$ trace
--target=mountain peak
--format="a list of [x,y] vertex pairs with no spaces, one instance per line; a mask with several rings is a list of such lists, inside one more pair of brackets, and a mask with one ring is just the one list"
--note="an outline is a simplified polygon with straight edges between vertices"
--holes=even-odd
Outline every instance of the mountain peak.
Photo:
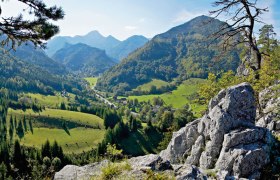
[[98,75],[102,73],[114,65],[115,63],[112,58],[108,57],[104,50],[99,49],[88,45],[83,43],[76,43],[78,44],[69,45],[68,47],[58,50],[52,57],[54,60],[63,64],[69,69],[73,72],[81,75],[82,76],[89,77]]
[[[203,36],[207,36],[214,32],[218,31],[219,27],[225,22],[223,22],[212,17],[206,16],[207,15],[203,15],[196,17],[185,23],[172,28],[166,32],[155,36],[155,38],[169,38],[171,37],[176,38],[179,34],[184,35],[195,32],[200,32],[198,33],[205,35]],[[212,27],[209,27],[210,23]]]
[[147,40],[147,38],[145,36],[141,35],[134,35],[130,37],[125,40],[126,41],[132,39],[140,39]]
[[99,37],[105,38],[104,37],[101,33],[98,32],[100,31],[95,30],[93,31],[92,31],[86,34],[85,36],[88,37],[96,37],[94,38]]
[[196,17],[185,23],[182,25],[186,24],[199,23],[209,23],[209,22],[214,20],[218,21],[220,21],[212,17],[204,15],[202,15],[197,17]]
[[203,15],[199,15],[201,16],[198,16],[192,19],[191,21],[194,20],[198,20],[201,19],[199,20],[204,19],[215,19],[209,16]]
[[117,41],[119,42],[119,40],[113,36],[111,35],[110,35],[106,37],[107,39]]
[[[52,56],[59,50],[66,47],[70,44],[76,44],[80,43],[85,44],[91,47],[95,47],[99,49],[105,50],[109,55],[115,59],[119,60],[126,56],[133,51],[143,45],[149,40],[143,36],[138,35],[134,36],[131,37],[124,41],[121,41],[117,39],[113,36],[112,35],[104,36],[101,34],[96,30],[94,30],[82,36],[81,35],[72,37],[63,37],[59,36],[49,41],[47,47],[46,53],[51,57]],[[76,46],[79,47],[81,46]]]

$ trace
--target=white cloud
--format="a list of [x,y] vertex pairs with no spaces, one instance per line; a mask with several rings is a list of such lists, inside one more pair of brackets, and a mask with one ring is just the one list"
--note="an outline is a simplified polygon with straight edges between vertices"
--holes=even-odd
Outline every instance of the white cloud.
[[139,28],[135,26],[127,25],[129,26],[125,26],[124,29],[127,31],[133,31]]

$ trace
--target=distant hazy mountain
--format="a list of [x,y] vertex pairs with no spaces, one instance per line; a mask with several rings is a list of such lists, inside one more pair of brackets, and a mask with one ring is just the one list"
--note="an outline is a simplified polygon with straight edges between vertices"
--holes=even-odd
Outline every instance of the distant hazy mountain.
[[98,31],[93,31],[83,36],[76,36],[72,37],[68,36],[59,36],[52,39],[48,42],[46,52],[47,53],[49,57],[51,57],[59,50],[63,48],[67,43],[70,44],[76,44],[80,43],[84,44],[104,50],[105,50],[108,55],[117,60],[119,60],[124,57],[125,57],[130,53],[136,49],[144,45],[148,40],[148,39],[142,36],[133,36],[127,39],[128,40],[120,41],[118,40],[112,36],[105,37],[101,35]]
[[16,51],[11,50],[10,53],[12,55],[21,60],[25,61],[29,63],[37,66],[51,73],[55,74],[59,74],[59,75],[68,73],[66,71],[66,70],[65,66],[64,66],[59,63],[48,57],[42,49],[37,48],[35,49],[34,45],[30,43],[27,43],[27,45],[25,44],[20,45],[22,46],[17,47]]
[[105,50],[108,50],[120,44],[121,41],[118,40],[112,36],[105,37],[101,35],[98,31],[93,31],[83,36],[76,36],[72,37],[68,36],[59,36],[52,39],[48,42],[46,52],[49,56],[52,56],[55,52],[64,47],[66,43],[73,44],[81,43],[86,44],[90,46]]
[[206,78],[209,72],[217,73],[223,71],[233,70],[235,71],[240,61],[239,56],[239,51],[235,49],[221,56],[222,48],[217,46],[223,40],[219,39],[215,40],[208,38],[212,33],[217,31],[224,22],[205,16],[200,16],[182,25],[175,27],[164,33],[156,36],[142,47],[133,52],[125,59],[105,73],[103,75],[98,81],[96,88],[100,90],[124,94],[125,92],[137,87],[137,86],[150,81],[154,78],[166,81],[171,81],[175,78],[178,78],[182,80],[193,77]]
[[52,57],[54,60],[63,64],[73,72],[78,74],[82,76],[94,76],[98,75],[102,73],[111,67],[116,64],[113,60],[113,59],[107,56],[104,50],[100,50],[100,49],[89,46],[85,44],[80,43],[78,44],[66,44],[65,47],[57,51]]
[[46,51],[45,49],[46,54],[50,57],[52,57],[55,52],[62,48],[68,43],[69,39],[71,39],[71,37],[64,36],[66,37],[60,36],[56,36],[58,37],[55,37],[49,41],[48,40]]
[[132,52],[138,48],[143,46],[144,44],[148,42],[148,40],[146,37],[138,35],[134,35],[123,41],[118,45],[113,48],[108,50],[108,55],[116,59],[121,60],[126,57]]

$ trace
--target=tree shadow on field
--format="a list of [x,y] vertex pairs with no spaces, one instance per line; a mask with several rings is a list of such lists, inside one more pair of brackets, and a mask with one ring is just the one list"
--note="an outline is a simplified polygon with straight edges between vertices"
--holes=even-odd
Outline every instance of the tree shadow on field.
[[18,137],[21,139],[24,137],[24,132],[17,132]]
[[71,136],[70,132],[67,126],[65,120],[62,124],[62,127],[66,133],[70,136]]
[[70,131],[69,132],[68,128],[64,128],[64,131],[70,136],[71,136]]

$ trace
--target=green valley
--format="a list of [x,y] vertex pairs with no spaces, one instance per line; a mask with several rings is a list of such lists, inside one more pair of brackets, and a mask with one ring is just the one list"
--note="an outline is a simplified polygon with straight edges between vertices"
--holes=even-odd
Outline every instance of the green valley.
[[[274,180],[280,177],[280,142],[278,142],[280,131],[279,115],[280,71],[280,41],[272,25],[265,25],[258,30],[262,14],[270,9],[262,9],[263,3],[251,0],[217,0],[207,7],[205,2],[174,1],[170,2],[144,0],[132,2],[98,1],[73,2],[64,1],[50,6],[47,0],[17,0],[14,4],[9,1],[2,1],[0,10],[0,180],[12,179],[35,180],[90,179],[103,180],[134,179],[152,180],[195,179],[266,179],[271,176]],[[273,8],[269,15],[271,22],[276,23],[275,19],[271,20],[278,9]],[[220,14],[227,13],[230,19],[218,18]],[[211,11],[209,17],[200,13]],[[10,12],[19,15],[11,17]],[[196,14],[200,16],[189,19]],[[216,7],[223,7],[215,11]]]

